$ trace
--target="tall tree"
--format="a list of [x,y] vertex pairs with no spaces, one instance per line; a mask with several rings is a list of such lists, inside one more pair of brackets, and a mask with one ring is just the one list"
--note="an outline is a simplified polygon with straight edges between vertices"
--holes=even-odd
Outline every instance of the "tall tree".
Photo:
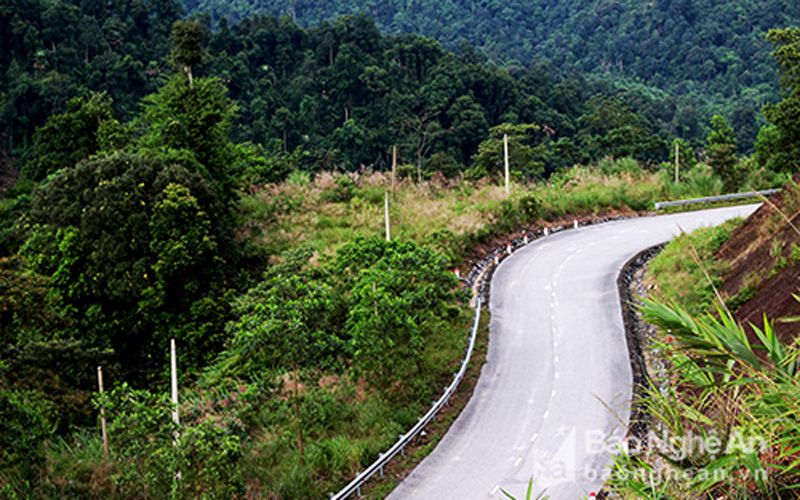
[[72,167],[79,161],[105,149],[112,149],[123,145],[122,127],[114,117],[111,98],[105,93],[92,93],[88,99],[76,97],[67,102],[67,110],[63,113],[51,116],[43,127],[39,128],[34,135],[34,145],[32,151],[32,158],[24,167],[22,173],[23,177],[35,181],[39,181],[61,168]]
[[725,190],[730,193],[740,186],[743,180],[744,173],[740,166],[736,155],[737,147],[737,141],[733,130],[722,115],[714,115],[711,121],[711,131],[706,139],[708,162],[713,170],[723,181]]
[[800,121],[800,28],[789,28],[780,30],[770,30],[767,38],[775,48],[773,55],[781,71],[780,83],[784,94],[783,100],[777,104],[767,104],[762,112],[772,125],[760,133],[757,145],[757,157],[760,164],[769,166],[774,170],[792,173],[797,172],[800,155],[800,129],[797,125]]
[[170,39],[173,45],[172,53],[171,54],[174,61],[188,77],[190,86],[193,86],[193,68],[202,62],[204,55],[204,50],[202,45],[204,37],[204,29],[200,22],[184,20],[174,22]]
[[234,161],[234,148],[229,139],[232,118],[238,107],[227,97],[225,88],[217,78],[198,78],[192,86],[185,78],[173,77],[165,86],[145,99],[145,107],[141,119],[148,130],[142,141],[145,146],[158,150],[183,150],[191,153],[199,164],[200,173],[217,187],[220,195],[229,198],[232,193],[231,165]]
[[30,215],[27,239],[21,251],[32,271],[47,277],[74,320],[67,333],[91,346],[114,349],[127,369],[141,370],[154,350],[166,348],[170,335],[183,340],[189,347],[186,360],[188,366],[200,366],[220,345],[226,305],[226,286],[231,277],[224,257],[232,252],[226,212],[205,180],[176,164],[168,164],[157,158],[126,154],[116,154],[79,163],[76,167],[62,170],[36,191]]

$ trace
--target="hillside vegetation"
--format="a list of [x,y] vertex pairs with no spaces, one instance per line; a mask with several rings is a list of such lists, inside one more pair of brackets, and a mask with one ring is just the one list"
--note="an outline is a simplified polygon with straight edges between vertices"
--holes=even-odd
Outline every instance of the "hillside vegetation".
[[655,337],[647,340],[651,385],[642,389],[639,405],[648,410],[644,434],[634,436],[626,450],[618,458],[610,488],[625,498],[735,498],[758,496],[768,498],[792,498],[798,481],[797,466],[800,462],[798,435],[798,373],[797,318],[800,308],[796,294],[800,270],[797,202],[800,196],[797,184],[793,180],[748,218],[678,237],[649,266],[649,293],[643,312],[645,317],[660,328]]
[[[650,2],[626,0],[604,0],[566,1],[534,0],[507,2],[480,0],[448,0],[441,2],[404,2],[372,0],[367,2],[340,0],[325,2],[266,0],[255,5],[245,1],[185,0],[184,5],[188,13],[207,13],[214,25],[224,16],[230,24],[257,14],[290,17],[301,25],[310,28],[344,15],[366,13],[385,34],[413,33],[436,39],[447,49],[455,50],[463,43],[469,43],[498,63],[526,66],[533,61],[545,59],[563,71],[573,71],[616,79],[636,79],[682,100],[695,93],[704,101],[727,106],[726,116],[737,121],[755,112],[766,102],[777,98],[776,75],[770,60],[765,35],[771,28],[797,26],[800,22],[800,9],[795,2],[776,0],[757,1],[661,0]],[[693,112],[701,112],[703,106],[695,102]],[[681,115],[689,120],[692,110]]]
[[[521,127],[510,132],[529,148],[517,168],[528,176],[545,175],[560,167],[596,161],[607,155],[653,161],[669,159],[672,139],[683,139],[700,154],[715,114],[720,114],[733,129],[739,152],[752,153],[761,126],[765,125],[760,106],[780,100],[767,30],[796,24],[796,8],[787,3],[726,3],[711,7],[660,2],[631,7],[621,2],[573,9],[574,3],[551,7],[562,14],[513,15],[515,22],[534,18],[537,29],[553,37],[553,54],[536,48],[523,64],[496,65],[476,43],[446,44],[447,37],[427,38],[419,33],[384,34],[368,15],[342,17],[304,27],[290,20],[248,13],[236,22],[222,22],[214,31],[205,26],[191,34],[200,44],[192,69],[194,75],[218,77],[238,106],[230,127],[235,142],[253,142],[253,154],[272,159],[261,171],[262,180],[280,180],[286,171],[266,167],[290,161],[303,168],[356,170],[363,164],[386,170],[392,146],[398,146],[400,157],[427,172],[453,173],[461,165],[494,168],[497,158],[476,155],[489,130],[506,122]],[[101,4],[63,0],[15,1],[0,13],[0,153],[0,167],[8,185],[22,169],[22,177],[40,180],[48,172],[97,151],[92,134],[83,129],[88,117],[102,112],[123,123],[138,113],[140,100],[158,89],[174,68],[169,37],[172,24],[181,17],[182,7],[171,0]],[[105,106],[71,118],[70,127],[44,127],[51,116],[76,112],[75,97],[90,102],[92,93],[103,93]],[[61,159],[57,142],[77,141],[81,146],[74,157]],[[632,72],[614,70],[610,80],[600,68],[629,68],[638,65],[650,68]],[[54,137],[34,137],[37,128],[45,128],[40,134],[61,134]],[[474,1],[475,11],[496,8]],[[512,46],[521,47],[509,35],[499,35]],[[618,26],[618,39],[609,37]],[[731,98],[723,107],[719,98]]]

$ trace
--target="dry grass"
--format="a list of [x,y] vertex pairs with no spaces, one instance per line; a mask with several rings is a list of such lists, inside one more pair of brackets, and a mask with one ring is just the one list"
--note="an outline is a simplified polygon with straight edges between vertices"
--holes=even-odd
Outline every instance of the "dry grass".
[[[577,167],[565,171],[544,182],[535,183],[519,182],[512,183],[510,195],[506,195],[503,185],[496,179],[472,180],[435,178],[419,184],[409,178],[398,180],[393,195],[390,175],[378,172],[348,173],[323,172],[313,177],[298,175],[283,184],[262,186],[243,197],[244,217],[247,222],[246,230],[267,255],[275,256],[292,247],[303,244],[312,245],[324,255],[330,255],[344,243],[357,237],[384,234],[384,195],[391,192],[390,213],[392,237],[412,240],[424,244],[435,244],[451,255],[463,255],[465,245],[495,233],[506,233],[524,224],[533,226],[566,217],[650,210],[654,202],[669,199],[668,186],[663,175],[625,166],[616,170],[605,165],[605,169]],[[521,200],[535,200],[536,214],[521,213]]]

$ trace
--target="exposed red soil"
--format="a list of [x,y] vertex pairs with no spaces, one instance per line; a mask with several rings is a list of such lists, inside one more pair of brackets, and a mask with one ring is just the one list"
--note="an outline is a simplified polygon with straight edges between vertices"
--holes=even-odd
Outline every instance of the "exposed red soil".
[[[789,316],[800,316],[800,303],[793,296],[800,286],[800,250],[793,252],[800,244],[800,186],[792,182],[760,207],[722,246],[717,253],[717,259],[731,264],[728,275],[720,291],[725,299],[735,298],[739,293],[752,294],[750,298],[741,304],[734,312],[735,319],[746,327],[753,338],[750,324],[762,327],[764,315],[772,321]],[[788,323],[775,321],[776,334],[786,343],[800,336],[800,323]],[[800,175],[794,181],[800,180]]]

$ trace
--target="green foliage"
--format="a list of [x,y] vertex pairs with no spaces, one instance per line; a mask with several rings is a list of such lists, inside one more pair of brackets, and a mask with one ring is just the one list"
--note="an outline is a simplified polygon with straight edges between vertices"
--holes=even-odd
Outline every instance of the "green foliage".
[[[125,1],[106,4],[99,2],[52,2],[44,0],[26,0],[5,4],[0,19],[0,96],[0,131],[3,155],[23,155],[23,164],[26,159],[36,162],[45,150],[30,154],[31,139],[36,129],[44,125],[50,115],[64,112],[68,101],[80,96],[85,104],[94,101],[91,92],[106,93],[114,108],[116,116],[127,117],[137,112],[140,98],[155,89],[158,83],[157,76],[167,71],[168,65],[165,56],[169,51],[169,36],[172,23],[182,17],[182,6],[171,0],[144,2]],[[66,148],[91,146],[94,135],[81,136],[77,129],[51,130],[44,132],[76,139],[72,145],[52,143],[55,152],[71,156]],[[54,167],[72,166],[78,158],[71,158],[68,164],[62,165],[60,160],[54,156],[49,159],[58,162]],[[32,178],[43,174],[37,165]]]
[[797,160],[800,150],[800,134],[797,129],[796,124],[800,116],[798,102],[800,95],[797,76],[800,72],[800,29],[796,28],[770,30],[767,38],[775,48],[773,55],[781,71],[780,83],[784,93],[784,99],[776,104],[767,104],[764,108],[764,115],[772,125],[761,130],[756,144],[758,161],[762,165],[767,165],[773,170],[794,173],[798,171]]
[[590,158],[602,158],[608,156],[613,158],[632,157],[640,161],[656,158],[665,154],[666,146],[663,141],[647,128],[640,116],[631,109],[623,94],[613,97],[598,96],[591,99],[588,104],[589,111],[579,119],[582,129],[578,135],[585,154]]
[[[645,5],[647,22],[627,19],[639,10],[626,1],[611,9],[587,12],[562,5],[509,6],[507,10],[521,15],[508,17],[501,43],[476,41],[497,18],[479,5],[445,7],[463,21],[446,23],[433,35],[456,53],[447,53],[437,40],[409,34],[380,36],[379,26],[391,33],[405,33],[410,12],[431,10],[416,33],[442,14],[438,7],[404,7],[399,18],[383,19],[384,9],[373,11],[376,21],[363,14],[343,17],[305,29],[287,17],[275,18],[238,10],[229,19],[251,18],[232,26],[226,21],[213,31],[198,21],[178,21],[179,7],[167,0],[127,9],[123,4],[99,7],[91,3],[38,9],[16,5],[12,10],[19,22],[3,32],[29,34],[8,41],[0,125],[7,140],[0,143],[5,152],[25,155],[34,178],[84,157],[92,135],[78,127],[44,128],[38,149],[31,149],[32,132],[77,95],[90,102],[90,89],[107,93],[116,115],[128,119],[138,111],[139,100],[160,88],[169,59],[193,73],[217,76],[217,89],[181,90],[197,86],[181,77],[151,97],[143,124],[150,147],[189,148],[223,190],[231,188],[222,170],[250,171],[249,179],[280,180],[286,175],[285,154],[300,151],[287,168],[358,170],[363,165],[388,169],[390,145],[398,145],[401,163],[415,163],[421,176],[441,171],[449,179],[471,162],[490,128],[505,123],[540,125],[539,137],[526,139],[534,157],[522,173],[532,176],[610,155],[650,161],[666,159],[668,135],[676,134],[697,145],[704,138],[706,117],[717,112],[730,116],[743,150],[748,150],[760,123],[756,105],[775,97],[774,74],[763,56],[767,14],[786,21],[798,14],[789,8],[726,4],[714,9],[714,21],[686,13],[671,4]],[[129,128],[112,120],[86,126],[101,136],[100,151],[114,151],[128,142]],[[527,52],[527,56],[506,55],[511,60],[531,61],[531,40],[563,29],[573,23],[567,35],[537,46],[537,58],[559,46],[549,61],[501,64],[498,47]],[[238,154],[217,141],[216,124],[232,133],[237,142],[250,141],[254,149]],[[535,29],[525,29],[525,43],[507,45],[512,24],[538,18]],[[243,108],[234,124],[219,96],[220,83]],[[625,42],[609,40],[607,27],[626,18]],[[444,32],[485,17],[479,24],[450,39]],[[490,59],[463,42],[462,33],[472,33],[474,43],[489,52]],[[59,141],[58,147],[46,150],[47,139],[72,134],[76,141]],[[295,18],[304,21],[313,7],[295,5]],[[748,14],[749,23],[719,22],[719,18],[742,16]],[[260,6],[274,14],[285,14],[276,3]],[[179,108],[182,101],[198,113],[192,118]],[[332,17],[338,9],[336,1],[324,8]],[[558,17],[557,30],[541,31]],[[627,57],[644,46],[648,49],[631,60]],[[665,26],[682,25],[682,36]],[[669,36],[690,38],[691,44],[682,39],[664,42]],[[597,74],[589,80],[574,70]],[[194,3],[186,6],[195,12],[201,4]]]
[[158,150],[185,150],[191,153],[199,164],[197,173],[214,184],[220,196],[229,199],[232,186],[229,169],[235,158],[233,147],[228,138],[232,118],[237,108],[226,96],[226,91],[217,78],[198,78],[192,84],[184,78],[172,78],[158,92],[147,97],[141,120],[147,128],[147,135],[141,140],[144,146]]
[[[531,478],[526,492],[525,500],[546,500],[550,498],[544,492],[540,493],[534,497],[533,492],[534,478]],[[503,489],[500,490],[507,497],[512,500],[518,500],[514,496],[510,494]]]
[[707,164],[698,163],[695,167],[682,174],[678,183],[674,183],[674,170],[665,168],[661,171],[666,193],[670,199],[684,199],[696,197],[711,196],[723,193],[723,182]]
[[111,362],[112,352],[89,347],[75,340],[55,340],[53,341],[31,341],[5,346],[1,353],[8,369],[0,377],[0,384],[12,390],[23,392],[42,402],[42,409],[52,430],[64,435],[80,427],[93,424],[91,396],[96,387],[96,366],[105,365],[107,376],[116,376],[119,372],[118,367]]
[[109,446],[117,460],[124,464],[116,481],[125,490],[139,489],[147,495],[168,496],[176,479],[177,470],[173,450],[173,443],[179,430],[169,417],[172,409],[166,393],[160,396],[143,390],[135,390],[124,384],[104,395],[97,404],[104,406],[108,418]]
[[714,171],[722,180],[726,192],[734,192],[742,184],[745,174],[739,161],[736,156],[737,144],[733,129],[728,125],[726,120],[721,115],[715,115],[711,121],[711,131],[706,139],[707,147],[708,163]]
[[27,240],[22,250],[32,271],[48,278],[75,322],[65,331],[92,346],[113,348],[129,367],[135,366],[154,349],[164,348],[170,336],[176,336],[191,345],[189,366],[196,366],[220,343],[221,325],[225,301],[226,259],[232,259],[233,249],[225,211],[202,179],[177,165],[168,166],[158,159],[132,155],[114,155],[82,163],[55,176],[36,193],[27,227]]
[[[797,347],[783,344],[776,336],[771,323],[765,319],[763,328],[753,327],[754,336],[749,336],[727,311],[718,308],[714,315],[693,316],[679,306],[648,300],[644,309],[645,317],[672,336],[665,361],[671,368],[671,379],[665,390],[652,386],[643,402],[655,421],[645,449],[639,448],[635,456],[624,453],[617,459],[611,489],[624,497],[669,498],[727,495],[750,497],[755,495],[779,498],[790,495],[797,478],[796,468],[798,443],[797,396],[800,386],[797,380]],[[653,475],[655,460],[660,460],[661,473]],[[681,481],[669,480],[680,477],[689,478]]]
[[[716,262],[713,258],[714,253],[730,235],[734,228],[740,224],[741,220],[733,220],[714,227],[704,228],[678,238],[670,243],[648,266],[649,273],[659,282],[659,296],[663,301],[683,303],[691,314],[698,314],[710,310],[715,300],[714,287],[719,287],[724,279],[725,267]],[[697,262],[693,257],[694,253],[701,261]],[[706,273],[713,282],[709,283]]]
[[508,135],[508,150],[510,167],[530,178],[541,178],[544,173],[545,162],[542,157],[549,153],[542,143],[546,137],[539,126],[534,124],[516,125],[505,123],[492,128],[490,132],[490,138],[480,144],[474,160],[476,168],[499,177],[503,177],[504,165],[504,137]]
[[19,256],[0,258],[0,349],[18,342],[24,342],[45,337],[48,330],[56,326],[60,319],[57,307],[57,298],[50,295],[49,281],[44,277],[30,272],[25,269]]
[[116,121],[112,107],[112,101],[106,93],[92,93],[88,100],[76,97],[67,102],[65,113],[51,116],[43,127],[38,129],[33,138],[32,158],[25,166],[22,172],[23,177],[35,181],[39,181],[61,169],[75,166],[78,162],[102,150],[109,151],[123,144],[121,125]]
[[217,244],[214,237],[208,215],[199,205],[198,201],[185,186],[170,182],[157,198],[153,206],[149,224],[149,230],[151,237],[150,248],[156,260],[152,267],[155,274],[154,292],[148,290],[144,292],[158,306],[162,306],[167,296],[178,297],[197,293],[203,285],[197,278],[203,274],[203,267],[213,265],[217,252]]
[[53,433],[54,428],[50,421],[51,404],[37,392],[30,391],[10,390],[0,386],[0,444],[0,493],[7,494],[18,488],[22,489],[26,481],[34,481],[35,467],[44,461],[44,440]]
[[[435,39],[450,51],[462,50],[472,59],[487,59],[515,70],[540,58],[552,61],[552,65],[570,71],[591,72],[611,78],[644,81],[686,96],[698,88],[708,89],[705,95],[714,100],[730,95],[729,106],[741,99],[760,104],[765,96],[776,97],[775,72],[765,55],[769,47],[763,35],[771,28],[796,25],[800,14],[796,5],[790,2],[728,0],[713,2],[706,0],[692,2],[664,1],[643,4],[629,0],[575,3],[540,0],[502,4],[494,2],[472,2],[464,0],[447,0],[436,3],[407,3],[375,2],[367,5],[339,0],[320,3],[291,3],[275,0],[260,2],[256,8],[246,1],[188,0],[183,3],[190,12],[210,14],[212,23],[225,18],[233,23],[260,14],[291,17],[303,26],[314,27],[344,15],[369,14],[382,32],[400,36],[404,33],[415,33]],[[691,115],[698,112],[703,116],[711,115],[694,106],[688,106],[675,115],[679,136],[686,137],[693,128],[703,128]],[[463,49],[465,40],[474,47]]]
[[187,75],[191,86],[193,82],[193,67],[201,63],[203,59],[204,55],[202,44],[204,36],[204,28],[198,21],[176,21],[173,25],[170,40],[173,46],[171,55],[176,66],[180,67]]
[[682,171],[692,170],[697,164],[697,159],[695,158],[693,148],[687,144],[685,140],[678,138],[673,140],[669,160],[673,168],[676,160],[676,148],[677,150],[677,159],[679,163],[679,169]]
[[335,364],[338,357],[344,354],[344,343],[336,329],[334,295],[330,286],[315,279],[308,274],[277,276],[262,282],[234,303],[234,313],[239,319],[227,327],[233,339],[228,354],[233,358],[224,362],[234,364],[233,373],[255,377],[265,369],[288,369],[294,366],[324,368]]
[[347,315],[346,329],[352,338],[354,363],[357,373],[379,387],[387,389],[409,379],[411,375],[419,376],[424,369],[422,351],[434,319],[447,315],[447,306],[454,298],[455,277],[446,269],[444,259],[430,250],[411,243],[387,242],[379,238],[356,240],[340,249],[335,266],[343,272],[345,284],[352,279],[351,305]]

